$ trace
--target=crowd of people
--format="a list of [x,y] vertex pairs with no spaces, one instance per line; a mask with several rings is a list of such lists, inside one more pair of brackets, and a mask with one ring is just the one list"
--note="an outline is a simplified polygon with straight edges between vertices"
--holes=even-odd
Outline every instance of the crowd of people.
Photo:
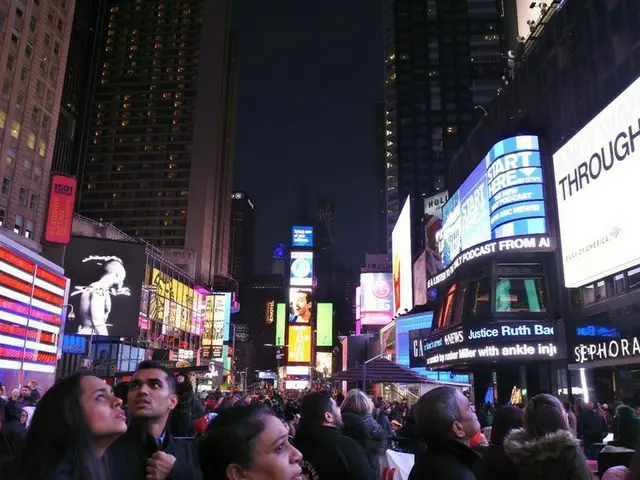
[[[389,448],[415,454],[409,480],[552,480],[557,479],[592,480],[592,471],[586,460],[599,450],[629,456],[619,468],[615,462],[601,480],[640,478],[640,458],[634,457],[640,422],[633,408],[618,405],[613,416],[604,406],[578,399],[574,405],[563,405],[557,398],[546,394],[536,395],[523,407],[507,405],[496,409],[484,405],[477,412],[468,395],[453,387],[441,386],[426,393],[410,408],[407,404],[372,399],[357,389],[344,395],[328,391],[314,391],[299,398],[214,392],[202,402],[194,393],[188,376],[176,375],[153,361],[142,362],[130,381],[113,389],[102,380],[87,373],[76,373],[57,382],[44,395],[34,382],[9,396],[0,388],[0,478],[11,480],[180,480],[184,479],[273,480],[328,480],[345,479],[380,480],[381,462]],[[615,441],[602,449],[601,441],[611,428]]]

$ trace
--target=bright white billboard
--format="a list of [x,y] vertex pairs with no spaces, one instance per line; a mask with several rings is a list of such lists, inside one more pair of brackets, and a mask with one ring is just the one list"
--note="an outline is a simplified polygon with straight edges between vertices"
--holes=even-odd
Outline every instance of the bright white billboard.
[[638,79],[553,155],[565,284],[569,288],[575,288],[630,267],[640,264],[640,223],[633,212],[638,200],[638,182],[640,175],[640,79]]
[[313,283],[313,252],[303,251],[292,251],[291,254],[290,279],[290,286],[292,287],[296,286],[301,287],[311,287]]
[[393,286],[394,314],[404,313],[413,309],[413,293],[412,274],[413,266],[412,262],[411,221],[411,197],[407,198],[392,233]]
[[379,273],[362,273],[360,276],[360,285],[359,289],[360,295],[359,303],[360,307],[360,318],[363,325],[385,325],[393,318],[393,277],[391,273],[377,272]]

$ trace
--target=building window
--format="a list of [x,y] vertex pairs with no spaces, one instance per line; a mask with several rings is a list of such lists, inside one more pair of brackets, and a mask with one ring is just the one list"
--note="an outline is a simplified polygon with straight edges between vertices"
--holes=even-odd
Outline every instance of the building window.
[[34,194],[36,193],[31,193],[29,207],[32,210],[37,211],[38,207],[38,195]]
[[42,168],[38,166],[35,166],[33,172],[33,179],[37,181],[40,181],[42,174]]
[[24,235],[25,237],[30,239],[33,238],[34,226],[33,222],[28,220],[27,219]]
[[617,296],[622,295],[626,290],[626,284],[624,274],[616,274],[613,279],[613,284],[616,297]]
[[21,206],[27,206],[27,201],[28,195],[29,193],[27,188],[23,186],[20,187],[19,196],[19,202]]
[[48,33],[46,33],[44,37],[44,43],[46,47],[50,47],[51,45],[51,35]]
[[54,94],[53,90],[48,90],[47,93],[45,103],[46,108],[50,111],[52,110],[54,101]]
[[22,109],[24,106],[25,99],[25,95],[24,92],[19,92],[19,93],[16,100],[16,105],[17,109],[22,110]]
[[16,139],[18,139],[20,134],[21,126],[20,122],[16,120],[15,119],[12,123],[11,132],[11,136]]
[[8,154],[6,158],[6,164],[8,168],[13,168],[15,164],[15,157],[12,156]]
[[15,44],[17,45],[19,41],[20,35],[20,29],[14,26],[12,30],[11,37],[11,41]]
[[8,196],[10,194],[11,186],[11,181],[8,177],[4,177],[1,191],[2,195]]
[[45,91],[44,82],[40,80],[37,80],[36,87],[36,92],[39,97],[43,97]]
[[6,215],[6,211],[4,208],[0,207],[0,226],[3,226],[5,222]]
[[47,131],[49,130],[50,124],[50,120],[51,120],[50,116],[49,116],[45,114],[43,117],[42,123],[42,127]]
[[21,82],[25,82],[28,77],[29,68],[26,65],[22,67],[21,76]]
[[[32,114],[32,120],[36,125],[40,125],[40,120],[42,111],[41,110],[38,106],[34,105],[33,107]],[[34,144],[35,144],[35,140],[34,139]],[[35,146],[34,147],[33,149],[35,149]]]
[[2,109],[0,109],[0,128],[4,129],[6,124],[6,111]]
[[60,51],[60,44],[56,41],[55,43],[54,41],[53,51],[55,55],[59,55]]
[[47,152],[47,144],[45,140],[41,139],[39,139],[38,153],[41,157],[45,157]]
[[21,234],[24,223],[24,219],[21,215],[16,215],[14,226],[14,230],[13,231],[18,234]]
[[538,277],[523,278],[513,277],[498,277],[496,287],[496,312],[527,312],[534,313],[547,312],[546,287],[543,275]]
[[33,52],[33,42],[30,40],[28,40],[25,49],[25,56],[29,58],[30,58]]
[[51,80],[55,82],[57,78],[57,67],[54,65],[52,65],[50,71],[50,76]]
[[10,54],[8,57],[7,64],[7,70],[12,71],[15,67],[16,57]]
[[37,19],[36,17],[32,15],[30,20],[30,24],[29,28],[33,33],[36,29],[37,25]]
[[62,35],[64,34],[65,25],[63,21],[63,20],[59,19],[57,25],[57,29],[59,34]]

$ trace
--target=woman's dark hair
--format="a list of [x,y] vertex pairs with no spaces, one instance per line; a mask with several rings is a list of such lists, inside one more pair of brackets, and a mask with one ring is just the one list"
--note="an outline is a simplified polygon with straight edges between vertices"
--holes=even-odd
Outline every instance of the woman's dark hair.
[[253,442],[264,430],[265,426],[263,416],[273,414],[261,404],[252,405],[244,405],[219,410],[218,415],[210,422],[205,435],[199,445],[198,455],[203,480],[216,480],[226,478],[226,471],[229,465],[237,464],[244,468],[251,468],[253,460]]
[[531,399],[526,407],[524,416],[525,428],[529,437],[534,438],[539,438],[559,430],[567,430],[568,428],[565,419],[565,412],[562,403],[556,398],[547,394],[539,394]]
[[490,442],[492,445],[501,446],[505,437],[511,430],[515,429],[522,428],[524,424],[524,413],[522,409],[511,405],[507,405],[497,410],[494,417],[491,432]]
[[130,387],[130,384],[127,380],[126,382],[122,382],[118,384],[114,387],[114,395],[123,401],[122,406],[123,408],[127,406],[127,399]]
[[50,477],[63,462],[67,463],[74,480],[105,480],[106,475],[93,447],[93,440],[80,400],[82,393],[81,382],[83,378],[90,375],[86,373],[75,373],[59,381],[50,388],[41,399],[36,409],[24,444],[23,453],[18,466],[18,477],[22,480],[38,480]]

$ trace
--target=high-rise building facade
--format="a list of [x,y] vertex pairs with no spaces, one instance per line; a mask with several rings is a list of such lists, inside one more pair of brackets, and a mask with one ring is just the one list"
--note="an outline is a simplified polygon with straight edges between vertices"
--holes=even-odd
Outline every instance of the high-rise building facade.
[[91,128],[91,113],[96,83],[102,34],[105,24],[107,9],[107,0],[77,0],[71,33],[58,125],[53,154],[52,171],[73,175],[82,183],[81,167],[86,154]]
[[232,193],[231,235],[230,250],[230,272],[233,279],[241,285],[250,280],[254,272],[255,219],[254,204],[246,192],[241,192],[237,191]]
[[386,179],[385,154],[386,150],[385,143],[385,104],[382,102],[375,104],[375,140],[374,171],[376,186],[376,200],[375,239],[375,251],[382,252],[386,251],[387,247],[387,208]]
[[2,177],[2,186],[0,190],[0,224],[18,236],[32,240],[20,241],[34,250],[40,249],[37,245],[43,234],[54,142],[58,123],[60,100],[65,73],[70,33],[72,28],[75,0],[54,1],[50,0],[31,1],[13,0],[0,3],[0,76],[2,83],[0,94],[0,173]]
[[236,72],[235,43],[229,27],[229,6],[227,1],[109,0],[107,24],[101,44],[100,64],[92,117],[92,136],[87,154],[79,211],[87,217],[111,223],[133,237],[141,237],[157,247],[195,252],[197,281],[210,284],[229,275],[229,246],[235,127]]
[[[497,94],[502,85],[506,62],[504,58],[505,42],[503,31],[502,4],[499,0],[386,0],[384,4],[385,70],[385,153],[387,204],[387,235],[389,248],[392,231],[407,195],[417,199],[445,190],[447,185],[447,166],[453,155],[465,139],[488,104]],[[421,215],[415,215],[414,222],[416,232]]]

